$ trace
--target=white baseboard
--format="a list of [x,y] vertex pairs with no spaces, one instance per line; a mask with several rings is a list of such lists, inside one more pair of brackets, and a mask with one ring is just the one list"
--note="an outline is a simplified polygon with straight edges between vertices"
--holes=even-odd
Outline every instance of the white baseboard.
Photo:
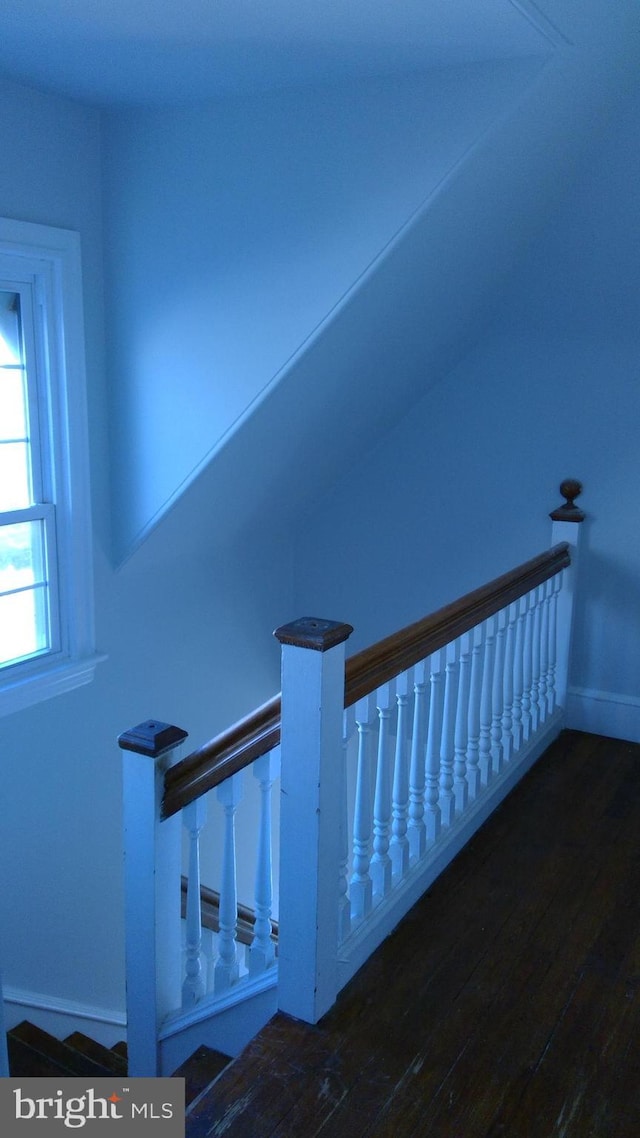
[[61,1040],[75,1031],[81,1031],[108,1047],[121,1040],[126,1040],[126,1017],[124,1013],[82,1004],[38,993],[4,986],[4,1011],[7,1030],[26,1019]]
[[576,687],[570,687],[568,693],[566,719],[566,726],[575,729],[595,734],[636,742],[640,742],[640,697]]

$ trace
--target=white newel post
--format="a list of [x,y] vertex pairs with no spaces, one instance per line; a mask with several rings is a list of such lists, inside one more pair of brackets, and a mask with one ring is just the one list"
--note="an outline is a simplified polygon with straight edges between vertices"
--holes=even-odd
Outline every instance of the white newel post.
[[570,547],[571,564],[563,570],[563,578],[562,587],[557,596],[557,608],[551,615],[550,626],[555,635],[557,654],[555,661],[555,700],[559,706],[567,711],[568,677],[578,556],[581,528],[580,524],[585,518],[583,511],[575,505],[575,499],[582,493],[582,485],[577,480],[564,480],[560,486],[560,492],[567,501],[549,515],[552,520],[552,546],[565,541]]
[[344,671],[345,641],[353,630],[348,624],[305,618],[278,628],[274,634],[282,646],[281,783],[280,850],[279,991],[280,1010],[313,1024],[333,1005],[337,994],[337,962],[339,939],[339,887],[341,852],[342,732],[344,701]]
[[179,746],[188,734],[178,727],[150,719],[118,737],[123,763],[123,794],[127,1016],[128,1072],[131,1077],[160,1075],[158,1031],[164,1015],[181,1006],[180,884],[181,862],[181,819],[179,813],[166,820],[160,820],[165,771],[177,761]]

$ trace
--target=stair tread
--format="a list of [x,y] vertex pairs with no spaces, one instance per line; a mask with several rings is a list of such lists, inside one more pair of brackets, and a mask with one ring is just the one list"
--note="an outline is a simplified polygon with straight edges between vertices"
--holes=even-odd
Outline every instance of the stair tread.
[[9,1031],[7,1041],[10,1076],[19,1078],[42,1077],[58,1078],[69,1077],[69,1071],[42,1055],[37,1053],[27,1044],[16,1038],[12,1038]]
[[210,1087],[220,1074],[232,1062],[232,1058],[202,1044],[174,1073],[175,1077],[185,1078],[185,1101],[187,1109],[206,1090]]
[[64,1039],[65,1044],[101,1065],[114,1074],[126,1076],[127,1072],[127,1063],[124,1057],[81,1032],[76,1031]]
[[[27,1021],[23,1021],[7,1033],[10,1061],[13,1053],[13,1063],[23,1068],[28,1058],[27,1051],[31,1052],[34,1066],[44,1064],[55,1066],[57,1075],[66,1074],[67,1076],[96,1077],[112,1074],[110,1069]],[[26,1077],[30,1072],[22,1069],[16,1073]]]

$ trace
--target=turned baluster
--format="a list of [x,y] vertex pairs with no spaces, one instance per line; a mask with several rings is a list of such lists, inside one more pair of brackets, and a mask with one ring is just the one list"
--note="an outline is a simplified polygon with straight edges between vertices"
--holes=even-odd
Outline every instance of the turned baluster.
[[443,826],[451,826],[455,816],[455,799],[453,790],[454,738],[457,691],[458,656],[458,642],[454,641],[445,648],[445,664],[443,716],[440,751],[440,798],[441,820]]
[[472,633],[467,633],[460,640],[460,655],[454,738],[454,788],[456,813],[460,813],[467,807],[469,792],[467,777],[467,757],[471,656],[471,647]]
[[531,700],[530,709],[533,734],[537,731],[541,723],[540,704],[540,655],[541,633],[541,590],[539,586],[531,592],[532,616],[532,664],[531,687]]
[[425,733],[427,710],[426,661],[422,661],[414,667],[414,702],[409,783],[409,807],[408,836],[411,859],[421,858],[426,848],[426,827],[424,818],[426,738]]
[[495,615],[495,629],[494,656],[491,698],[492,717],[491,722],[491,748],[493,772],[497,774],[502,769],[504,756],[503,739],[504,681],[506,619],[504,610]]
[[237,871],[235,829],[235,815],[242,796],[242,772],[228,779],[217,788],[216,796],[224,811],[223,852],[220,897],[218,947],[218,956],[214,969],[214,991],[218,993],[226,990],[238,981],[239,967],[237,956]]
[[409,868],[410,853],[407,832],[407,825],[409,790],[409,765],[408,712],[410,684],[410,672],[404,672],[395,679],[397,711],[396,741],[392,798],[392,833],[390,845],[390,853],[393,877],[401,878]]
[[206,822],[206,797],[201,797],[183,809],[183,824],[189,835],[189,859],[185,933],[186,945],[185,976],[182,987],[182,1007],[187,1008],[194,1006],[204,994],[206,985],[202,962],[202,923],[201,918],[200,837],[201,831]]
[[515,631],[514,663],[513,704],[513,744],[514,752],[518,751],[522,745],[524,737],[523,706],[524,676],[525,615],[520,601],[516,601],[512,607],[516,614]]
[[353,836],[353,872],[350,884],[351,911],[354,920],[363,918],[371,911],[373,886],[370,870],[372,809],[371,798],[373,769],[372,754],[372,727],[376,712],[373,696],[367,696],[355,704],[355,715],[358,733],[358,753],[356,778]]
[[547,687],[548,708],[550,716],[555,711],[557,702],[556,689],[557,643],[557,619],[558,595],[562,586],[562,574],[558,574],[551,582],[551,591],[549,615],[548,662]]
[[481,787],[481,773],[479,765],[480,708],[482,684],[482,663],[484,652],[484,641],[485,629],[483,624],[475,627],[470,634],[471,638],[471,660],[468,714],[467,775],[470,799],[474,799],[479,794]]
[[540,673],[538,690],[540,722],[544,723],[547,718],[549,710],[548,697],[549,644],[549,610],[551,594],[552,582],[547,580],[541,587],[540,643]]
[[529,740],[534,730],[531,699],[533,667],[533,617],[531,609],[531,595],[527,594],[520,599],[520,609],[523,622],[523,652],[522,656],[523,670],[522,711],[523,736],[525,743]]
[[441,828],[441,815],[439,801],[440,745],[442,727],[442,675],[443,649],[432,654],[429,660],[430,697],[427,742],[425,812],[428,842],[433,843],[438,839]]
[[503,694],[502,737],[504,762],[509,763],[514,753],[514,719],[513,715],[514,703],[514,675],[516,626],[517,610],[515,604],[511,604],[506,611],[506,623]]
[[277,748],[256,759],[252,767],[253,775],[258,782],[260,793],[260,815],[255,882],[255,914],[254,937],[246,955],[248,969],[251,976],[259,975],[275,963],[275,945],[273,940],[271,919],[273,899],[272,852],[272,787],[280,772],[280,752]]
[[390,684],[384,684],[377,690],[376,697],[378,716],[378,747],[373,822],[373,855],[371,861],[371,872],[375,896],[384,897],[390,891],[392,882],[392,865],[389,853],[389,847],[391,812],[391,797],[392,757],[390,739],[390,724],[392,709]]
[[485,622],[486,630],[482,668],[480,712],[479,763],[482,781],[485,786],[489,784],[493,773],[491,747],[492,702],[493,678],[495,647],[495,617],[491,617]]
[[340,777],[339,809],[340,813],[340,858],[338,876],[338,934],[340,943],[347,938],[351,928],[351,904],[349,894],[348,869],[349,861],[349,831],[348,808],[347,777],[348,745],[355,726],[355,715],[353,707],[344,711]]

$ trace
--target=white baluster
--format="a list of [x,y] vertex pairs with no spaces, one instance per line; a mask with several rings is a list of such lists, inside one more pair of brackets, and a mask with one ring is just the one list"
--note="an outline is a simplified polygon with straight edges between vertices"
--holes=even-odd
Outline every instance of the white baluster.
[[532,604],[532,671],[531,694],[531,710],[532,732],[536,732],[540,725],[540,704],[539,700],[540,666],[541,618],[540,588],[538,587],[531,592]]
[[409,790],[409,763],[408,710],[411,672],[404,672],[395,679],[397,711],[396,742],[392,800],[392,834],[390,848],[393,875],[397,878],[403,877],[409,867],[410,853],[407,832],[407,825]]
[[525,633],[524,626],[525,617],[520,600],[513,603],[516,618],[515,627],[514,662],[513,681],[513,706],[512,719],[513,749],[516,754],[522,744],[524,735],[523,716],[523,695],[524,637]]
[[491,744],[493,671],[495,648],[495,617],[489,617],[485,623],[485,636],[482,669],[482,684],[481,689],[480,712],[479,763],[483,785],[488,785],[491,780],[493,771],[492,763]]
[[548,714],[548,702],[547,691],[549,660],[549,622],[550,582],[546,581],[540,588],[541,598],[540,637],[540,666],[539,691],[539,702],[540,722],[544,723]]
[[467,780],[470,798],[475,799],[481,791],[481,773],[479,764],[480,706],[481,700],[482,678],[482,665],[484,653],[484,646],[485,626],[482,624],[475,627],[471,633],[471,665],[468,718],[467,773]]
[[261,974],[275,963],[275,945],[273,940],[271,919],[273,898],[272,863],[272,787],[280,772],[280,752],[278,747],[257,759],[252,766],[253,777],[258,781],[260,792],[260,815],[255,882],[255,913],[254,936],[246,954],[247,967],[251,976]]
[[510,604],[505,614],[506,623],[503,696],[502,735],[504,762],[509,763],[514,753],[514,722],[513,717],[514,695],[514,667],[517,609],[516,604]]
[[182,1006],[186,1009],[194,1006],[203,995],[206,987],[202,960],[201,887],[199,851],[200,847],[200,833],[206,822],[206,798],[203,796],[188,805],[182,812],[183,824],[189,835],[189,859],[185,934],[186,938],[185,975],[182,987]]
[[414,704],[409,785],[409,809],[408,832],[410,855],[412,859],[422,858],[426,848],[426,828],[424,819],[426,726],[427,698],[425,660],[414,667]]
[[506,618],[505,611],[501,610],[494,618],[495,624],[494,659],[491,702],[492,706],[491,735],[491,742],[492,764],[494,773],[499,773],[503,767],[504,753],[502,737],[503,733],[503,727],[502,720],[504,708],[504,674]]
[[237,957],[237,873],[235,833],[235,816],[238,805],[242,797],[242,772],[228,779],[217,788],[216,794],[218,800],[224,809],[224,824],[222,870],[220,898],[218,948],[219,953],[214,969],[214,991],[218,993],[228,989],[238,980],[239,968]]
[[551,581],[551,592],[549,618],[548,661],[547,690],[549,714],[553,714],[557,707],[556,684],[557,646],[557,604],[562,582],[562,574],[557,574]]
[[534,729],[532,717],[531,699],[532,679],[533,644],[533,616],[531,608],[531,594],[527,594],[519,600],[523,622],[523,677],[522,710],[523,735],[524,741],[529,741]]
[[343,722],[341,781],[339,806],[340,812],[340,858],[338,882],[338,934],[340,944],[348,936],[351,929],[351,904],[349,896],[348,874],[349,852],[349,836],[347,774],[348,745],[355,726],[355,713],[352,707],[344,711]]
[[391,813],[391,768],[392,762],[390,740],[391,694],[390,684],[385,684],[376,692],[376,698],[378,713],[378,748],[373,823],[374,836],[373,841],[373,855],[371,861],[371,873],[375,895],[383,897],[390,891],[392,880],[392,866],[389,854],[389,840]]
[[427,831],[427,842],[432,843],[438,839],[441,828],[441,815],[439,801],[440,748],[442,726],[442,672],[443,650],[434,653],[429,659],[430,685],[429,718],[428,725],[426,767],[426,791],[425,812]]
[[455,804],[456,813],[462,813],[467,806],[469,794],[467,778],[467,757],[471,656],[472,633],[465,633],[460,641],[460,657],[454,743],[454,782]]
[[455,816],[455,800],[453,791],[454,735],[457,689],[458,655],[459,643],[455,641],[445,648],[445,669],[443,719],[440,750],[440,796],[441,820],[443,826],[451,826]]
[[371,836],[371,821],[372,817],[371,796],[373,769],[371,750],[372,740],[372,726],[375,715],[375,703],[372,696],[368,696],[356,703],[355,715],[358,732],[358,749],[353,834],[353,872],[350,884],[350,894],[352,918],[355,920],[363,918],[371,911],[373,886],[370,870]]

